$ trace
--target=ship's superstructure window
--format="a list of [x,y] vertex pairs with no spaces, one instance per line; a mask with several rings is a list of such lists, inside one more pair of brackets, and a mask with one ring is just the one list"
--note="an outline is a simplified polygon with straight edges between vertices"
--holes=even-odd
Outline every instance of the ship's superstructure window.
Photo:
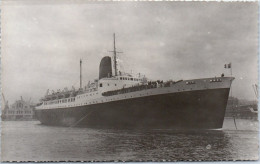
[[102,87],[102,83],[100,83],[99,87]]
[[185,83],[188,85],[192,84],[196,84],[195,83],[194,81],[189,81]]
[[210,80],[210,82],[222,82],[222,80],[220,79],[215,78],[215,79]]

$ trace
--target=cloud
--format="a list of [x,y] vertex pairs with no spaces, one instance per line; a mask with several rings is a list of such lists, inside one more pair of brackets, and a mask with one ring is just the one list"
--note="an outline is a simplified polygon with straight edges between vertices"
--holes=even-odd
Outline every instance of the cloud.
[[228,70],[224,70],[223,65],[229,62],[233,63],[233,76],[243,78],[234,80],[233,93],[236,97],[253,99],[254,95],[251,85],[257,82],[257,3],[191,2],[117,2],[55,1],[3,1],[2,6],[2,56],[3,72],[2,77],[3,91],[7,99],[14,101],[22,95],[27,98],[31,97],[37,102],[47,89],[57,89],[79,84],[79,59],[83,57],[83,76],[85,85],[90,80],[98,77],[99,62],[103,56],[111,55],[108,51],[113,49],[112,35],[115,31],[117,38],[117,49],[125,53],[119,55],[124,61],[125,70],[144,73],[152,79],[172,79],[176,80],[181,79],[198,78],[219,76],[223,72],[228,75]]

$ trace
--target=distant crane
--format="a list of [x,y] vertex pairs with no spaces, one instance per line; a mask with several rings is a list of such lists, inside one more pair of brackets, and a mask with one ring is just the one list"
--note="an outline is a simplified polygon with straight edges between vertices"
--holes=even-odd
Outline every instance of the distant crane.
[[[256,98],[257,101],[259,97],[258,96],[258,85],[257,84],[254,84],[252,85]],[[255,111],[253,106],[249,106],[248,109],[253,113],[258,113],[258,110],[256,110]],[[256,108],[257,109],[257,105]]]
[[4,102],[4,106],[6,102],[6,101],[3,93],[2,94],[3,100]]
[[[258,103],[254,104],[250,104],[242,105],[238,105],[237,107],[246,109],[250,110],[250,112],[254,113],[258,113],[257,104]],[[257,84],[253,84],[252,86],[256,97],[256,102],[258,99],[258,85]]]
[[3,93],[2,94],[4,104],[3,102],[3,108],[4,110],[9,108],[8,101],[7,102]]
[[49,89],[47,89],[45,96],[46,94],[46,96],[49,95]]
[[255,84],[253,85],[252,85],[255,95],[258,101],[258,86],[259,85]]

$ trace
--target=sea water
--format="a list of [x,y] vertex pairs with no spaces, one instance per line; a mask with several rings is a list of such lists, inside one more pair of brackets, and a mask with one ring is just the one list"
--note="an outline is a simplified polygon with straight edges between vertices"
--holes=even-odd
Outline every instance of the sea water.
[[219,130],[193,131],[178,131],[169,129],[141,130],[136,131],[132,130],[101,129],[81,128],[56,127],[41,125],[39,121],[6,121],[2,122],[1,153],[1,160],[4,161],[175,161],[202,160],[206,161],[217,160],[254,160],[258,159],[258,121],[242,119],[236,119],[237,131],[232,118],[225,118],[223,129]]

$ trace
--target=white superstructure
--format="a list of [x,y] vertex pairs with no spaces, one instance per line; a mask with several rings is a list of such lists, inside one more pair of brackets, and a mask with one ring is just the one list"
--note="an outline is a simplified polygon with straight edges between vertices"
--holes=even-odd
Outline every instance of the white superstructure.
[[[89,87],[82,90],[74,97],[63,98],[52,100],[43,101],[43,105],[36,107],[36,109],[48,109],[65,108],[79,106],[91,105],[101,103],[106,103],[112,101],[119,101],[119,100],[135,98],[154,95],[172,93],[192,91],[200,90],[204,90],[220,88],[229,88],[231,84],[231,81],[235,78],[229,77],[208,78],[202,79],[197,79],[182,81],[176,81],[178,82],[170,81],[160,84],[156,83],[155,85],[144,84],[141,78],[139,82],[137,78],[132,78],[121,76],[116,77],[106,78],[93,82]],[[105,93],[109,91],[118,91],[118,93],[104,96],[104,92]],[[126,92],[122,93],[123,89]]]

